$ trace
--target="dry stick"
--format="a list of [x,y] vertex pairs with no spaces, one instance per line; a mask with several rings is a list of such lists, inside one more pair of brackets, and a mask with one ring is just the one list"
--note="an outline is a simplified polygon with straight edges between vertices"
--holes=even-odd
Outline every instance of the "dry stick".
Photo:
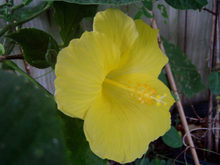
[[[196,151],[194,145],[193,141],[189,133],[189,130],[185,115],[182,104],[181,103],[179,95],[177,91],[177,88],[173,77],[169,63],[168,62],[165,66],[165,68],[168,78],[171,88],[176,96],[178,101],[176,101],[176,103],[181,120],[184,127],[184,129],[187,134],[187,138],[189,142],[189,144],[191,151],[195,164],[196,165],[200,165]],[[165,51],[163,44],[161,41],[161,38],[158,32],[158,40],[160,47],[164,54],[166,54]],[[155,20],[154,19],[150,19],[151,24],[154,29],[157,29],[157,25]],[[153,13],[149,11],[151,14]]]
[[[207,126],[209,129],[207,143],[207,148],[208,150],[212,150],[213,143],[212,138],[212,130],[211,132],[212,125],[213,123],[208,121],[213,121],[212,118],[213,101],[213,95],[211,91],[209,89],[209,106],[207,116],[208,120]],[[215,14],[215,15],[212,15],[212,28],[210,42],[210,73],[211,73],[213,66],[214,57],[215,49],[216,33],[216,25],[217,21],[216,16],[216,13]],[[218,3],[218,2],[219,1],[215,0],[213,2],[213,12],[217,12],[216,11]],[[210,155],[210,153],[207,153],[207,157],[211,156]]]

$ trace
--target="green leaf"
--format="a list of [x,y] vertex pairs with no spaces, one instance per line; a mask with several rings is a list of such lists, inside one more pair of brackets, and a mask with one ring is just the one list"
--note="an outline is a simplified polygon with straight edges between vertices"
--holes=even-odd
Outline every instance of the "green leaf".
[[0,55],[3,55],[5,52],[4,46],[0,43]]
[[[135,3],[140,1],[142,0],[121,0],[123,1],[119,0],[61,0],[59,1],[64,1],[69,3],[84,4],[96,4],[111,5],[123,5]],[[55,0],[51,0],[49,1],[53,1]]]
[[166,161],[165,160],[161,160],[156,158],[157,159],[153,159],[150,163],[149,165],[166,165]]
[[69,163],[71,164],[78,165],[106,165],[104,164],[108,161],[106,160],[104,160],[95,155],[90,149],[89,144],[86,140],[83,130],[83,120],[78,119],[69,117],[60,112],[60,115],[63,120],[64,124],[64,129],[65,139],[67,146],[69,150],[69,161],[73,163]]
[[171,43],[167,43],[169,42],[163,37],[161,37],[162,40],[164,45],[165,51],[168,57],[172,72],[174,74],[174,78],[177,83],[179,89],[180,87],[181,91],[181,92],[185,93],[186,97],[192,97],[197,93],[205,89],[205,87],[204,83],[201,78],[201,75],[198,73],[196,68],[187,57],[179,47]]
[[34,28],[31,28],[27,29],[21,29],[19,32],[13,33],[12,34],[5,36],[13,40],[19,44],[22,47],[24,55],[25,60],[31,65],[38,68],[46,68],[50,66],[52,65],[50,64],[46,61],[45,56],[47,52],[48,48],[48,45],[50,45],[50,47],[49,49],[53,49],[57,52],[59,52],[59,48],[56,41],[47,33],[41,30],[39,30]]
[[[173,164],[173,160],[171,159],[169,159],[166,163],[166,165],[172,165]],[[175,164],[174,163],[174,165],[175,165]]]
[[168,18],[168,16],[166,8],[163,4],[158,4],[157,7],[160,11],[162,15],[164,18]]
[[8,15],[4,18],[4,22],[8,22],[12,20],[13,18],[14,20],[14,15],[12,14],[6,14]]
[[176,96],[172,90],[171,93],[171,94],[173,98],[174,98],[176,102],[180,100],[179,98],[178,100],[177,94]]
[[220,72],[214,71],[212,72],[211,72],[208,78],[209,83],[209,87],[211,91],[214,95],[220,95]]
[[34,0],[22,0],[22,2],[25,6],[32,2]]
[[154,15],[153,15],[147,11],[144,7],[142,7],[142,11],[144,15],[148,18],[154,18]]
[[170,87],[170,85],[166,76],[163,71],[163,69],[158,77],[158,79],[164,83],[169,89]]
[[150,162],[148,158],[144,157],[142,159],[138,159],[135,161],[135,165],[149,165]]
[[35,14],[47,7],[47,6],[49,2],[48,3],[46,2],[39,2],[38,4],[32,7],[27,6],[27,7],[20,8],[19,10],[15,10],[13,14],[14,18],[12,18],[16,21],[21,21],[25,19],[27,19],[31,17]]
[[57,52],[53,49],[48,49],[46,54],[45,57],[46,61],[54,68],[55,64],[56,64],[57,56]]
[[153,3],[152,0],[146,0],[142,1],[142,2],[144,6],[145,7],[149,10],[152,11],[153,7]]
[[53,165],[57,165],[66,164],[67,154],[62,131],[61,119],[56,115],[57,111],[53,97],[47,97],[43,90],[37,88],[22,76],[15,75],[17,74],[0,71],[0,126],[0,155],[1,165],[46,165],[52,164]]
[[166,4],[167,3],[174,8],[182,10],[186,10],[190,9],[197,10],[197,9],[201,10],[203,7],[204,6],[208,4],[207,0],[165,0]]
[[94,17],[96,13],[98,5],[82,5],[70,3],[62,2],[58,1],[60,2],[53,2],[53,6],[55,10],[54,17],[54,18],[56,25],[60,26],[60,34],[65,46],[67,46],[72,39],[76,38],[80,35],[77,33],[77,29],[79,24],[84,17]]
[[19,19],[19,15],[20,15],[20,19],[26,19],[32,16],[36,13],[40,11],[46,7],[47,5],[47,3],[45,2],[41,2],[43,3],[40,3],[34,7],[30,9],[26,10],[24,7],[24,9],[17,12],[16,14],[17,16],[18,14],[17,19]]
[[134,20],[138,19],[142,19],[143,12],[139,10],[135,15],[134,18]]
[[173,148],[177,148],[182,146],[183,145],[182,140],[182,139],[179,134],[175,128],[176,127],[171,126],[170,130],[163,135],[162,138],[164,142],[164,143]]

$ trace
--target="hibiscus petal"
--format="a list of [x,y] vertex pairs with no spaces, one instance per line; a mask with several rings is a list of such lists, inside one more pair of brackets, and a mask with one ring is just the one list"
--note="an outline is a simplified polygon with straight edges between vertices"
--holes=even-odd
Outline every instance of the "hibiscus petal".
[[121,59],[119,67],[115,70],[109,73],[108,77],[111,78],[120,75],[132,73],[148,73],[156,77],[160,74],[161,70],[163,67],[168,61],[168,59],[159,48],[157,40],[158,30],[153,29],[148,25],[141,20],[135,20],[136,25],[139,35],[136,41],[132,47],[130,51],[125,52]]
[[[116,77],[103,83],[103,89],[99,96],[95,99],[88,112],[85,118],[84,126],[84,130],[86,137],[90,144],[91,150],[100,157],[114,160],[121,163],[131,162],[140,157],[147,151],[149,143],[159,137],[169,130],[171,123],[169,108],[175,102],[171,95],[168,88],[160,81],[154,77],[148,74],[138,74],[134,73]],[[132,84],[138,84],[136,83],[152,85],[150,86],[158,91],[158,95],[163,95],[165,92],[168,96],[164,100],[168,104],[166,105],[157,106],[156,103],[152,105],[144,104],[139,103],[134,95],[132,98],[128,87],[132,88]],[[111,81],[116,83],[111,83]]]
[[70,45],[62,50],[61,51],[58,56],[55,72],[56,76],[55,85],[56,90],[55,94],[55,98],[58,105],[58,109],[67,115],[84,119],[85,114],[94,99],[101,90],[103,81],[109,71],[117,67],[119,63],[120,57],[120,51],[118,47],[110,40],[109,40],[105,34],[97,32],[85,32],[80,39],[76,39],[71,41]]
[[133,45],[135,41],[138,36],[138,34],[135,23],[134,23],[133,19],[127,16],[122,12],[120,10],[114,9],[107,9],[106,11],[100,12],[97,13],[94,19],[93,29],[94,31],[98,31],[106,34],[109,38],[113,40],[117,46],[119,46],[120,49],[122,54],[131,46]]

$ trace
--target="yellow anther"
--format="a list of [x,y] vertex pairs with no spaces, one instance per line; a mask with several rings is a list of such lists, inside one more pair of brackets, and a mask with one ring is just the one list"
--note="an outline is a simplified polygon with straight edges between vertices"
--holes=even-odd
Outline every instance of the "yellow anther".
[[148,105],[150,105],[157,104],[155,105],[159,106],[163,105],[165,106],[168,104],[164,101],[163,100],[166,96],[167,98],[167,94],[165,93],[162,95],[157,95],[158,91],[154,88],[150,86],[152,85],[147,84],[143,84],[139,83],[134,84],[130,81],[128,81],[129,85],[127,86],[126,90],[131,92],[131,97],[134,97],[137,101],[137,102],[142,104],[144,103]]
[[161,97],[158,95],[157,94],[156,99],[160,100]]
[[159,106],[162,104],[159,102],[157,102],[156,105]]

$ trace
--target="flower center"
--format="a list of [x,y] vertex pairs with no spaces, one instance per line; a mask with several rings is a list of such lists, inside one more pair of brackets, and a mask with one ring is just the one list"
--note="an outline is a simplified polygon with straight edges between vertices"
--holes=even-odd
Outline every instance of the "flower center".
[[156,101],[156,105],[158,106],[162,105],[166,106],[168,104],[162,100],[165,99],[163,98],[167,97],[167,94],[165,93],[164,92],[163,96],[159,95],[156,94],[158,93],[153,87],[152,89],[151,85],[144,84],[140,84],[138,83],[135,85],[131,85],[131,84],[130,80],[128,83],[130,84],[128,86],[117,82],[107,78],[105,78],[104,82],[105,82],[112,85],[119,87],[129,92],[130,92],[130,94],[129,98],[134,98],[136,99],[138,103],[144,104],[145,103],[149,105],[153,105]]

